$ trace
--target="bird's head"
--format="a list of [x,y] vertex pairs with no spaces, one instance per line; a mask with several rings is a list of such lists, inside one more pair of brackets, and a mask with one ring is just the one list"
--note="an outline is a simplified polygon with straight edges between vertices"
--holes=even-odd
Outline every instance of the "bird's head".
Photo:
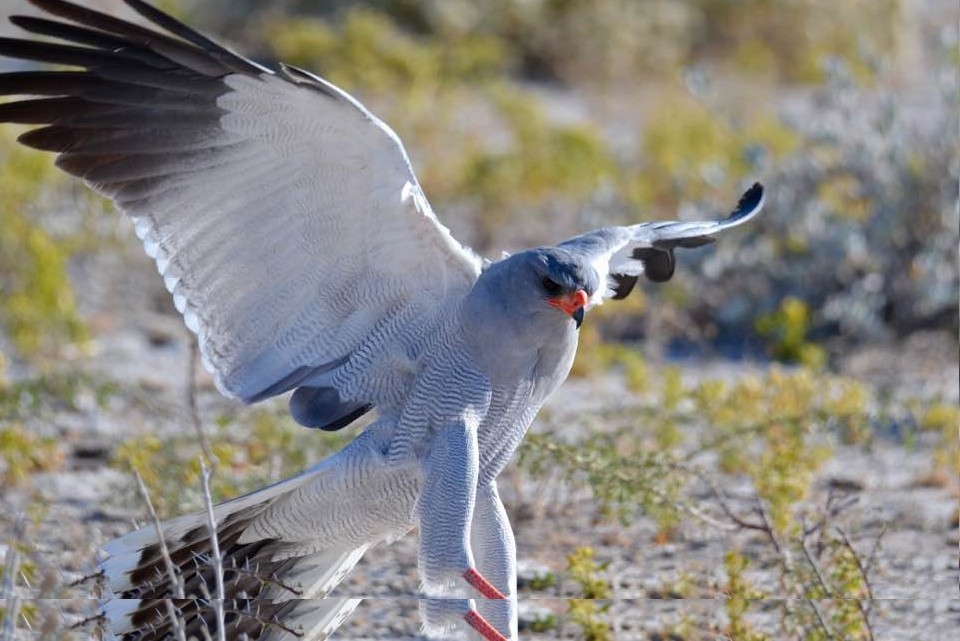
[[501,293],[510,308],[527,316],[536,316],[559,320],[572,319],[578,329],[581,325],[587,304],[599,286],[599,278],[594,268],[573,252],[561,247],[542,247],[514,254],[490,266],[481,277],[489,280]]

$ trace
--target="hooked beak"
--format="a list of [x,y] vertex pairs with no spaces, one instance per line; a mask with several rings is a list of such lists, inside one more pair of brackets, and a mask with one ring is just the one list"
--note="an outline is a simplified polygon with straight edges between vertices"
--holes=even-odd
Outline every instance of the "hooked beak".
[[572,317],[575,321],[576,327],[578,330],[581,326],[585,313],[585,307],[579,307],[572,315]]
[[548,303],[552,306],[563,311],[574,319],[577,328],[579,329],[583,321],[585,310],[585,306],[588,301],[588,296],[584,290],[580,289],[571,294],[562,295],[549,299]]

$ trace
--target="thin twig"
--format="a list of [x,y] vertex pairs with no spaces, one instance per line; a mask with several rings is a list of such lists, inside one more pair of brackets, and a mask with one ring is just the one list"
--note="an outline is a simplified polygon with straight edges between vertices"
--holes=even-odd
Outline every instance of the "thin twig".
[[217,633],[218,641],[227,641],[226,636],[224,610],[225,593],[223,575],[223,563],[218,538],[217,525],[209,483],[211,472],[205,463],[201,458],[201,475],[204,499],[207,516],[207,523],[211,544],[211,558],[216,584],[216,597],[213,602],[217,623]]
[[137,481],[139,491],[147,507],[154,526],[160,547],[161,556],[162,556],[173,596],[180,599],[185,599],[183,585],[169,552],[162,529],[161,523],[150,498],[149,493],[138,471],[134,470],[135,477]]
[[8,600],[14,596],[16,578],[19,572],[20,564],[20,553],[19,546],[23,537],[24,524],[24,518],[21,513],[14,522],[12,539],[8,544],[5,559],[4,579],[2,586],[2,594],[0,594],[4,600]]
[[203,427],[198,408],[197,393],[197,379],[196,375],[199,358],[199,352],[197,340],[191,336],[189,342],[190,348],[188,361],[187,384],[187,403],[190,419],[196,433],[204,455],[212,467],[216,468],[218,463]]
[[883,526],[874,543],[869,554],[868,554],[864,563],[864,572],[868,574],[870,573],[872,566],[880,547],[882,539],[885,535],[888,528],[888,524],[884,523]]
[[240,617],[252,620],[260,624],[265,627],[275,628],[297,638],[301,638],[304,633],[284,625],[274,618],[267,619],[260,616],[251,614],[249,610],[235,609],[227,609],[225,613],[238,615]]
[[869,579],[867,569],[861,560],[848,536],[842,528],[836,526],[836,530],[840,536],[844,545],[855,560],[866,594],[866,606],[861,598],[856,598],[856,602],[861,615],[862,620],[867,632],[868,637],[868,641],[874,641],[875,637],[870,616],[874,598],[872,587]]
[[815,600],[807,598],[806,601],[812,607],[822,629],[829,639],[834,640],[836,637],[824,618]]
[[[288,592],[296,597],[301,597],[303,594],[303,590],[288,585],[273,576],[260,574],[249,567],[249,559],[245,568],[234,564],[224,566],[224,573],[230,572],[242,576],[254,579],[262,585],[267,585],[274,586]],[[197,553],[193,557],[199,562],[205,564],[212,564],[212,559],[209,555]],[[234,595],[235,599],[241,597]]]
[[823,576],[817,563],[808,550],[805,540],[800,540],[800,546],[802,551],[810,566],[813,570],[820,586],[824,591],[826,597],[831,598],[833,597],[832,591]]
[[2,597],[5,605],[2,632],[2,641],[15,641],[17,622],[20,613],[21,601],[20,597],[16,596],[16,579],[20,572],[20,553],[19,546],[23,537],[24,525],[24,517],[21,513],[14,522],[13,539],[8,543],[4,567],[4,578],[2,586]]
[[84,618],[69,625],[67,629],[72,630],[77,630],[85,628],[92,623],[95,623],[99,625],[106,622],[106,615],[102,612],[97,613],[97,614]]
[[[686,502],[680,502],[679,507],[693,517],[708,525],[724,531],[732,531],[742,527],[738,524],[729,524],[720,521],[703,511]],[[658,492],[658,495],[663,494]],[[664,496],[661,498],[668,498]]]
[[21,603],[21,598],[17,596],[11,596],[5,600],[4,621],[2,639],[4,641],[15,641],[16,634],[17,620],[19,618]]
[[68,584],[67,587],[72,588],[78,587],[88,582],[95,581],[99,584],[101,582],[105,579],[105,572],[101,569],[94,573],[82,576]]
[[187,641],[185,633],[184,624],[178,610],[174,605],[172,599],[164,599],[164,601],[173,634],[177,641]]
[[867,598],[872,601],[874,599],[872,587],[865,567],[846,533],[840,526],[834,528],[840,536],[844,545],[853,557],[855,561],[865,589]]
[[756,496],[756,511],[762,521],[762,525],[759,529],[765,533],[770,540],[776,551],[783,561],[786,568],[789,570],[792,564],[790,556],[787,552],[781,545],[771,524],[764,505],[760,497]]
[[737,515],[729,504],[723,491],[715,481],[700,469],[683,464],[674,464],[675,468],[692,474],[696,476],[709,487],[711,493],[716,500],[724,514],[739,528],[744,529],[765,532],[766,528],[764,525],[750,522]]

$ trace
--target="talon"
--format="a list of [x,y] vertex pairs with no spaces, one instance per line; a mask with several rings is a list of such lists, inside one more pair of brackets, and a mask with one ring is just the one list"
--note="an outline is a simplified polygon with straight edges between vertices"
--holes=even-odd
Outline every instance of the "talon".
[[507,597],[501,592],[475,569],[471,568],[464,572],[463,576],[467,582],[477,590],[483,596],[488,599],[506,599]]
[[464,617],[465,621],[487,641],[509,641],[509,639],[502,634],[485,619],[476,610],[470,610]]

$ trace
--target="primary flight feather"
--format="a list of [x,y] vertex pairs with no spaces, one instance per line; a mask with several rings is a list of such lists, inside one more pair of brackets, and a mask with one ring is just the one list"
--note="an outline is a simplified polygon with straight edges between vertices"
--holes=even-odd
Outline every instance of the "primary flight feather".
[[[763,207],[761,185],[750,188],[728,218],[714,222],[662,222],[600,229],[558,244],[487,262],[456,241],[435,217],[396,134],[351,96],[307,71],[283,65],[276,72],[243,58],[140,0],[124,1],[156,28],[142,27],[63,0],[29,0],[56,19],[15,16],[10,21],[29,32],[71,43],[0,38],[0,55],[63,65],[76,69],[0,73],[0,95],[37,96],[0,105],[0,121],[43,126],[20,136],[24,145],[57,153],[57,165],[115,201],[133,222],[223,393],[248,403],[292,391],[289,409],[298,423],[338,430],[375,407],[379,417],[344,450],[291,479],[215,507],[229,603],[228,638],[264,641],[326,639],[358,603],[354,598],[325,598],[371,545],[401,536],[419,524],[424,633],[444,639],[471,631],[490,641],[517,639],[515,551],[512,532],[495,483],[543,402],[569,374],[584,313],[607,298],[625,298],[642,274],[659,283],[673,276],[675,249],[706,244],[719,232],[747,221]],[[136,531],[107,545],[104,572],[115,598],[105,606],[112,632],[122,641],[174,639],[176,633],[162,600],[176,595],[153,527]],[[213,624],[203,598],[213,585],[206,515],[186,515],[163,524],[164,539],[182,592],[193,599],[179,604],[183,633],[203,639]]]

